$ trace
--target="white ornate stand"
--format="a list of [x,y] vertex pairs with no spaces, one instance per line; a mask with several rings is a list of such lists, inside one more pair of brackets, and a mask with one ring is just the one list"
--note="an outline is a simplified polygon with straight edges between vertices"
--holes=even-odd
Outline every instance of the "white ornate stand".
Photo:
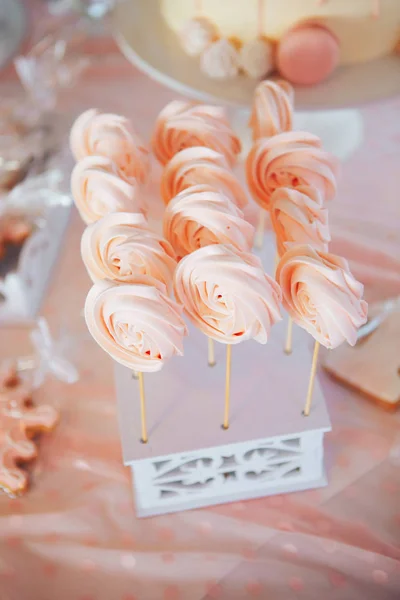
[[[311,362],[311,338],[295,327],[293,352],[289,357],[283,353],[286,325],[286,319],[273,328],[270,342],[265,347],[251,341],[232,347],[232,386],[230,427],[226,431],[221,428],[224,400],[225,362],[225,346],[216,343],[217,366],[210,368],[207,363],[207,339],[193,327],[185,343],[185,356],[171,361],[160,373],[145,375],[149,442],[143,445],[140,440],[140,416],[138,383],[129,370],[119,365],[115,366],[118,407],[124,463],[132,469],[137,515],[143,517],[322,486],[326,483],[323,461],[323,434],[330,429],[330,422],[321,390],[317,381],[310,417],[302,416]],[[273,254],[272,245],[268,245],[264,251],[272,264]]]

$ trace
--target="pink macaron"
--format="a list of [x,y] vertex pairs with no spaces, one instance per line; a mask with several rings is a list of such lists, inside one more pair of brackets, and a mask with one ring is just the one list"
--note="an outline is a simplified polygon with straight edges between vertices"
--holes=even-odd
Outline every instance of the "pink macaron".
[[313,85],[321,82],[331,75],[338,65],[340,52],[339,43],[335,35],[325,27],[321,25],[308,23],[289,30],[282,38],[277,49],[277,67],[281,75],[293,84],[302,85]]

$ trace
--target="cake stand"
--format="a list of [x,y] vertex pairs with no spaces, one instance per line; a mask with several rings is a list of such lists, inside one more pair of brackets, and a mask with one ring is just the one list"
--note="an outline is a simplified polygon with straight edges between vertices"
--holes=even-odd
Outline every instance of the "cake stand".
[[[179,93],[204,102],[223,104],[231,108],[234,126],[241,135],[245,150],[249,143],[248,121],[251,102],[256,82],[246,77],[239,77],[229,81],[219,81],[208,78],[200,71],[198,59],[187,56],[180,46],[178,38],[166,25],[159,13],[159,0],[126,0],[116,5],[114,16],[114,24],[116,39],[123,53],[136,66],[154,79]],[[349,157],[363,140],[363,121],[359,108],[362,104],[379,101],[400,93],[400,55],[392,55],[364,64],[339,68],[329,80],[317,86],[295,88],[296,100],[295,128],[315,133],[322,139],[325,148],[343,160]]]

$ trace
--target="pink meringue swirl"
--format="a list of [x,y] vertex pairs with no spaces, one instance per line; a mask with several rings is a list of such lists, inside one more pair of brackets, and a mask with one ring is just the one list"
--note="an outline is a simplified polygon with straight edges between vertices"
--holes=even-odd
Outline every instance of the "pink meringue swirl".
[[181,315],[180,307],[166,295],[164,287],[159,283],[159,287],[140,284],[114,284],[105,280],[95,284],[88,293],[85,305],[85,320],[90,333],[99,346],[115,360],[128,368],[142,372],[154,372],[160,370],[166,361],[175,355],[183,355],[183,337],[188,333]]
[[234,133],[228,122],[224,109],[220,107],[196,104],[183,101],[172,101],[162,110],[157,118],[152,138],[152,147],[155,155],[161,164],[165,165],[176,153],[185,148],[196,146],[204,146],[223,154],[230,165],[234,163],[237,155],[241,152],[241,144],[239,139]]
[[243,208],[248,202],[246,193],[238,180],[229,167],[223,155],[213,150],[203,147],[190,147],[179,152],[170,160],[164,169],[161,180],[161,194],[166,204],[179,193],[192,185],[207,184],[228,196],[239,208]]
[[238,252],[233,246],[214,245],[200,249],[185,257],[179,264],[175,273],[174,285],[176,298],[181,302],[190,321],[209,337],[222,343],[235,344],[252,338],[263,344],[267,343],[272,325],[281,319],[280,311],[281,293],[279,287],[274,280],[264,273],[260,260],[252,254]]
[[101,113],[95,109],[90,109],[80,115],[72,126],[70,136],[70,146],[76,162],[87,156],[103,156],[111,159],[126,178],[134,178],[142,183],[146,181],[149,171],[149,153],[133,129],[131,122],[124,117],[113,114]]
[[293,124],[293,103],[294,91],[291,85],[285,81],[269,81],[262,81],[257,87],[254,94],[252,109],[249,125],[253,132],[253,140],[265,137],[269,137],[292,130]]
[[171,289],[173,275],[176,265],[175,253],[169,243],[161,237],[148,229],[146,220],[142,214],[124,213],[111,213],[86,228],[81,241],[81,254],[89,274],[94,282],[98,280],[106,279],[122,283],[136,283],[139,277],[146,276],[150,279],[155,279],[165,285],[167,289]]
[[143,193],[135,180],[127,180],[110,158],[99,156],[90,156],[79,161],[75,166],[71,175],[71,191],[77,208],[83,220],[87,225],[112,212],[146,212],[146,206]]
[[254,200],[263,208],[268,210],[271,196],[275,189],[282,187],[296,188],[301,185],[311,186],[317,189],[325,200],[329,200],[334,197],[336,190],[336,181],[339,169],[337,159],[329,153],[322,150],[320,138],[309,133],[295,131],[278,134],[271,138],[262,138],[255,142],[247,158],[246,165],[246,175],[249,188]]
[[367,303],[362,299],[363,291],[363,285],[357,281],[351,273],[347,261],[340,257],[317,250],[308,245],[292,247],[282,257],[277,267],[276,278],[280,284],[283,295],[283,304],[293,321],[310,333],[315,339],[327,348],[336,348],[345,340],[353,346],[357,340],[357,329],[367,322]]
[[296,189],[290,188],[277,188],[271,196],[270,211],[271,223],[275,233],[278,253],[281,257],[291,244],[308,244],[319,250],[327,252],[330,239],[330,232],[328,222],[328,211],[321,207],[319,192],[311,188],[301,187]]
[[251,250],[254,234],[254,229],[252,225],[244,220],[242,212],[227,196],[207,185],[195,185],[177,195],[166,207],[164,218],[164,235],[175,250],[178,260],[197,249],[212,244],[230,243],[239,250]]

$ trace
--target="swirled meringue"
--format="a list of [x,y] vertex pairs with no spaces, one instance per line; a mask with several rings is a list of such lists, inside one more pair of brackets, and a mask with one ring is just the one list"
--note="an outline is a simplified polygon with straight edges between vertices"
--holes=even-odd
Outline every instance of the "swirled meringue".
[[112,212],[147,212],[144,196],[139,186],[135,180],[125,178],[124,174],[119,171],[115,163],[109,158],[100,156],[89,156],[79,161],[75,166],[71,175],[71,191],[77,208],[83,220],[87,224],[94,222],[105,215]]
[[175,253],[169,243],[161,237],[148,229],[146,220],[142,214],[122,213],[111,213],[86,228],[81,241],[81,254],[89,274],[94,282],[98,280],[106,279],[122,283],[137,283],[138,277],[147,276],[151,279],[155,279],[165,285],[167,289],[171,289],[173,275],[176,265]]
[[171,244],[179,260],[184,256],[202,247],[212,244],[231,244],[239,250],[249,251],[252,246],[254,235],[254,227],[243,218],[243,213],[227,196],[207,185],[195,185],[181,192],[167,205],[164,217],[164,235]]
[[263,38],[257,38],[247,42],[241,47],[239,55],[239,65],[246,75],[255,79],[260,79],[267,76],[274,68],[273,51],[273,46],[269,41]]
[[209,337],[222,343],[235,344],[252,338],[263,344],[267,343],[272,325],[281,319],[280,311],[281,293],[279,287],[274,280],[264,273],[260,260],[252,254],[239,252],[231,245],[214,245],[200,249],[185,257],[179,264],[175,273],[174,287],[177,300],[181,302],[190,321]]
[[99,346],[120,364],[139,372],[152,372],[159,371],[171,356],[183,354],[183,337],[188,333],[181,315],[180,306],[166,295],[164,287],[159,283],[159,287],[140,284],[114,284],[104,280],[95,284],[88,293],[85,305],[85,320],[90,333]]
[[253,133],[253,140],[265,137],[269,137],[292,130],[293,124],[293,103],[294,91],[291,85],[285,81],[269,81],[262,81],[257,87],[254,94],[252,109],[249,125]]
[[240,55],[234,44],[229,40],[225,38],[222,38],[210,44],[203,52],[200,57],[200,68],[204,74],[212,78],[221,80],[234,78],[238,75],[239,71]]
[[211,43],[217,39],[218,31],[214,23],[205,17],[200,16],[188,20],[180,33],[180,38],[183,48],[188,55],[193,56],[199,56]]
[[213,150],[203,147],[191,147],[178,152],[167,164],[163,171],[161,182],[161,194],[166,205],[175,196],[182,191],[193,185],[202,184],[207,184],[228,196],[239,208],[243,208],[248,202],[246,193],[238,180],[230,169],[223,155]]
[[239,139],[235,134],[230,126],[223,108],[215,106],[203,105],[182,101],[172,101],[162,110],[157,118],[152,138],[152,148],[157,159],[164,165],[179,151],[189,147],[198,146],[204,146],[223,154],[230,165],[234,163],[237,155],[241,152],[241,144]]
[[[277,188],[271,196],[270,211],[271,223],[275,232],[278,255],[282,256],[291,244],[303,245],[308,244],[320,251],[327,251],[330,238],[330,234],[328,222],[328,211],[319,204],[318,196],[316,200],[298,189],[286,188]],[[311,189],[311,193],[318,195],[318,192]]]
[[126,178],[134,178],[142,183],[146,181],[149,171],[149,158],[148,151],[135,132],[130,121],[124,117],[115,114],[101,113],[95,109],[90,109],[81,114],[73,124],[70,134],[70,145],[72,153],[77,162],[87,156],[103,156],[112,160],[117,166],[120,172],[124,173]]
[[277,267],[276,278],[280,284],[283,295],[283,304],[293,321],[310,333],[316,340],[328,348],[337,348],[344,340],[353,346],[357,340],[357,329],[367,322],[367,303],[362,299],[363,291],[363,285],[357,281],[351,273],[347,261],[340,257],[327,253],[318,251],[308,245],[292,247],[282,257]]
[[336,181],[339,169],[337,159],[329,153],[322,150],[320,138],[307,132],[283,132],[271,138],[263,138],[256,141],[249,153],[246,163],[246,175],[249,188],[254,200],[263,208],[268,210],[271,196],[275,189],[282,187],[296,188],[301,185],[315,187],[322,195],[325,201],[334,197],[336,190]]

